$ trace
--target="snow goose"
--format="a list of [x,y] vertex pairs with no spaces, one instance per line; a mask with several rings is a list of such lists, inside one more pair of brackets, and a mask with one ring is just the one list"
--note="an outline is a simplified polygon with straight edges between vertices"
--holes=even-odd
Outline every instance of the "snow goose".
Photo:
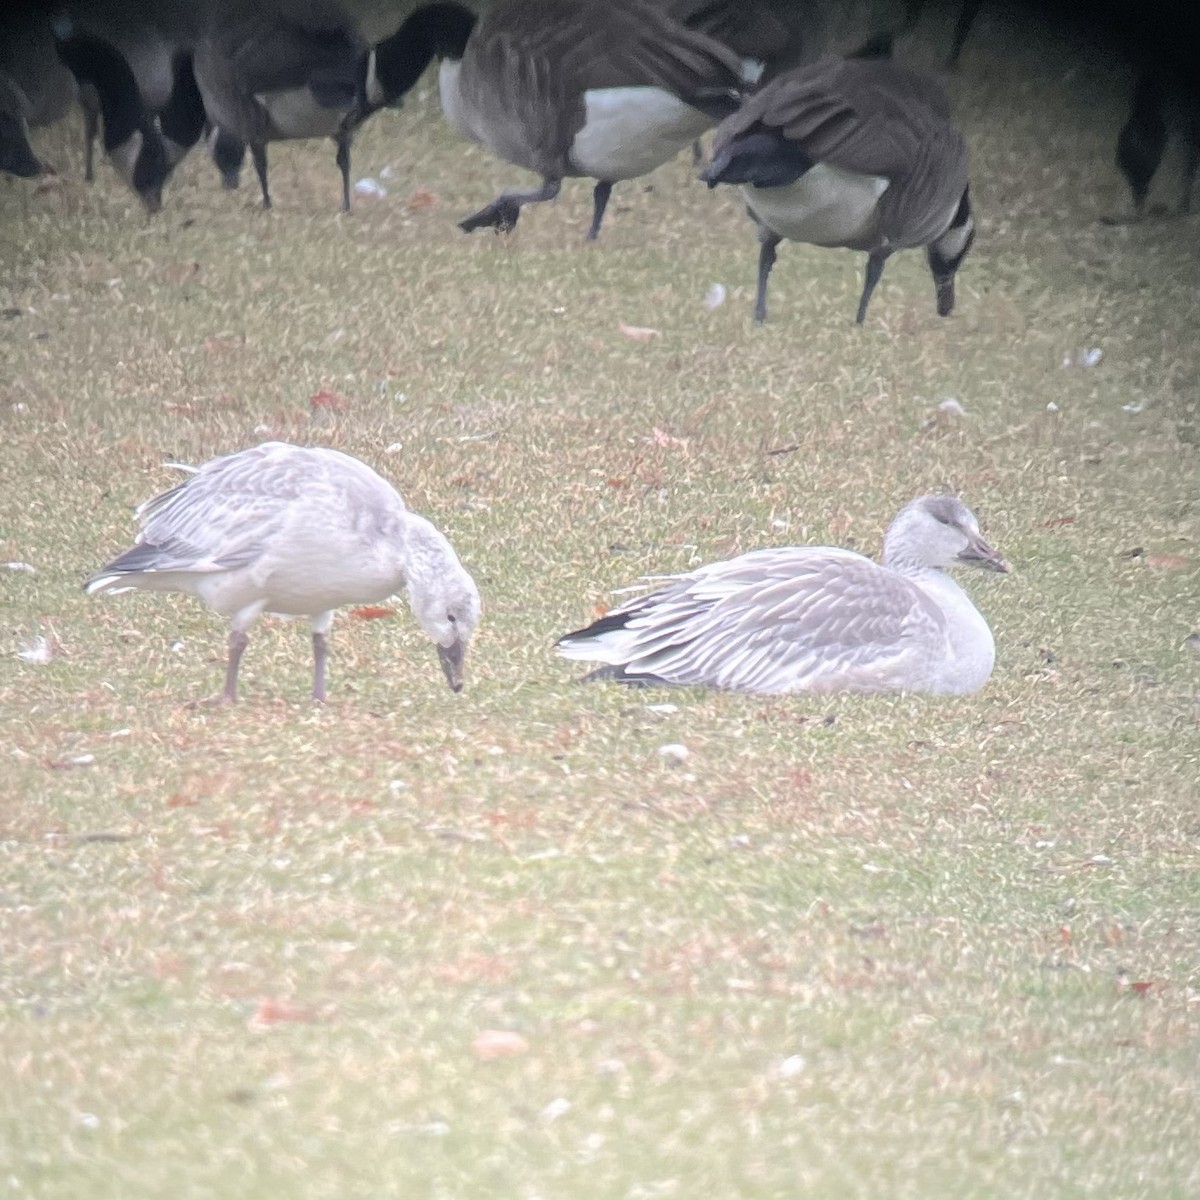
[[588,240],[596,239],[614,182],[639,177],[662,165],[736,106],[736,88],[742,83],[741,62],[728,47],[672,19],[659,0],[498,0],[478,22],[459,61],[447,56],[441,64],[439,82],[443,110],[451,125],[504,160],[539,174],[543,183],[538,189],[506,192],[459,224],[465,232],[488,227],[506,231],[516,226],[522,205],[555,199],[566,176],[596,179]]
[[313,698],[325,701],[326,639],[335,609],[349,603],[383,601],[404,585],[415,617],[435,646],[451,690],[462,690],[466,651],[481,611],[478,590],[447,540],[430,522],[408,510],[396,490],[362,461],[333,449],[271,442],[205,462],[180,484],[140,505],[136,514],[142,527],[134,546],[101,568],[84,586],[87,594],[136,588],[191,593],[230,620],[228,665],[223,700],[236,701],[238,669],[252,623],[264,612],[310,618],[314,659]]
[[861,324],[887,258],[898,249],[924,246],[935,283],[938,313],[944,317],[953,311],[955,274],[973,241],[975,224],[969,199],[965,140],[951,121],[948,101],[937,83],[894,62],[876,58],[828,59],[784,72],[745,100],[716,130],[711,163],[699,176],[713,188],[719,183],[738,184],[759,232],[760,250],[755,319],[765,322],[767,284],[779,242],[785,239],[868,252],[867,270],[856,319]]
[[971,693],[982,687],[992,672],[995,645],[987,623],[944,567],[967,564],[1007,573],[1009,565],[981,535],[975,516],[952,495],[927,495],[910,502],[893,520],[884,538],[882,566],[850,550],[826,547],[788,547],[761,549],[669,579],[665,587],[625,602],[585,629],[566,635],[556,645],[563,656],[607,664],[585,678],[607,678],[626,683],[703,685],[761,695],[805,691]]

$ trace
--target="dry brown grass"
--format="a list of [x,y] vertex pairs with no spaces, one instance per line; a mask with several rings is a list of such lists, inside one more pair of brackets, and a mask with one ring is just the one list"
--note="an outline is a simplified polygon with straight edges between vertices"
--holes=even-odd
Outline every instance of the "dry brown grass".
[[[451,139],[425,96],[375,122],[356,149],[356,177],[393,167],[389,196],[341,218],[329,146],[272,147],[273,213],[256,212],[253,187],[229,197],[197,153],[151,223],[105,171],[92,189],[79,183],[74,127],[46,135],[64,181],[46,194],[0,179],[0,306],[22,309],[0,325],[0,557],[37,568],[3,572],[4,879],[0,886],[0,1193],[36,1197],[473,1196],[1192,1197],[1200,1188],[1196,868],[1200,867],[1198,656],[1183,640],[1198,626],[1196,220],[1111,229],[1094,220],[1125,201],[1110,155],[1122,99],[1108,63],[1084,64],[1048,37],[982,43],[951,87],[973,150],[981,237],[960,279],[960,313],[939,322],[919,255],[891,263],[865,330],[851,324],[862,264],[850,254],[784,246],[772,286],[773,322],[751,327],[754,241],[733,196],[706,194],[682,161],[619,191],[600,246],[580,245],[590,198],[579,183],[503,241],[453,228],[516,174]],[[998,671],[980,696],[950,702],[904,697],[770,700],[579,687],[548,645],[634,577],[773,542],[831,541],[874,551],[889,514],[912,494],[949,484],[960,490],[1017,566],[1011,579],[967,581],[998,634]],[[182,598],[85,599],[80,581],[131,536],[130,506],[167,482],[164,460],[197,460],[270,434],[359,453],[447,531],[480,581],[487,609],[464,694],[452,697],[409,619],[336,622],[330,706],[312,710],[304,630],[266,621],[245,658],[245,703],[230,711],[185,707],[220,680],[221,622]],[[488,1058],[472,1045],[489,1028],[521,1034],[524,1053]],[[38,635],[57,647],[47,666],[16,657]],[[1086,346],[1105,350],[1094,369],[1061,365]],[[959,398],[965,418],[933,420],[943,396]],[[700,301],[715,280],[731,297],[712,313]],[[346,398],[341,412],[309,406],[322,389]],[[646,343],[621,335],[620,322],[661,331]],[[669,741],[692,751],[674,767],[657,753]]]

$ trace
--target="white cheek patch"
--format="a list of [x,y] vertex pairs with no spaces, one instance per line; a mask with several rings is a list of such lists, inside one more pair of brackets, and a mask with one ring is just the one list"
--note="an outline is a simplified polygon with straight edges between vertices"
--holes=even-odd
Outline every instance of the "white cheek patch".
[[143,145],[143,136],[140,130],[135,130],[127,140],[111,150],[109,156],[116,170],[127,183],[132,187],[136,165]]
[[368,54],[367,74],[365,91],[368,104],[373,106],[382,105],[386,99],[383,89],[378,80],[377,73],[376,52],[373,48]]
[[963,253],[966,247],[970,237],[974,230],[974,220],[972,216],[962,226],[955,228],[949,228],[936,242],[938,251],[947,259],[953,260]]

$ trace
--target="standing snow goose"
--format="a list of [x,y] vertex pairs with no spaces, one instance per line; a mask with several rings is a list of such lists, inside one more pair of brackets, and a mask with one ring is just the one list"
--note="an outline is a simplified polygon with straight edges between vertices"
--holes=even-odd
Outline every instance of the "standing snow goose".
[[969,198],[965,141],[951,120],[947,98],[937,83],[896,63],[878,58],[825,59],[784,73],[752,95],[716,130],[711,163],[700,175],[712,187],[719,183],[740,184],[746,205],[759,230],[760,251],[755,319],[765,322],[767,283],[781,239],[860,250],[868,254],[866,276],[855,320],[861,324],[887,258],[896,250],[924,246],[935,283],[938,313],[944,317],[953,311],[955,274],[973,241],[975,226]]
[[478,590],[445,537],[427,520],[410,511],[394,488],[362,461],[333,449],[270,442],[204,463],[180,484],[140,505],[136,514],[143,527],[133,546],[100,569],[85,585],[86,593],[140,589],[190,593],[230,620],[224,701],[236,701],[239,662],[248,643],[248,630],[263,612],[309,617],[314,654],[313,698],[322,703],[326,697],[327,636],[335,609],[350,603],[383,601],[404,585],[416,620],[435,645],[449,686],[456,692],[463,687],[466,650],[481,612]]
[[980,533],[976,517],[952,495],[927,495],[910,502],[893,520],[884,538],[882,566],[850,550],[826,547],[765,548],[668,579],[665,587],[626,602],[586,628],[565,636],[556,645],[563,656],[607,664],[586,677],[633,684],[702,685],[756,694],[901,691],[946,694],[974,693],[988,680],[994,664],[994,642],[988,624],[944,567],[970,565],[1007,573],[1010,567]]
[[443,112],[457,131],[487,147],[495,156],[542,176],[539,189],[507,191],[459,224],[465,232],[487,227],[508,231],[516,225],[522,205],[555,199],[566,176],[595,179],[593,217],[587,238],[596,239],[614,182],[639,177],[662,165],[736,106],[735,90],[742,82],[738,57],[725,46],[677,22],[654,0],[500,0],[479,21],[460,60],[443,59],[439,79]]

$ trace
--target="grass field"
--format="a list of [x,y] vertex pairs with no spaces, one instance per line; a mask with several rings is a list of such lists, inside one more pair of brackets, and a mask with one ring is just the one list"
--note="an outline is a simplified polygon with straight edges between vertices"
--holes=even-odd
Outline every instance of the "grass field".
[[[453,223],[523,176],[452,138],[427,92],[374,121],[355,148],[355,177],[382,177],[389,193],[340,216],[332,148],[317,142],[271,148],[274,212],[259,212],[252,178],[230,195],[196,152],[149,221],[107,168],[84,186],[74,122],[40,139],[62,179],[46,191],[0,177],[0,558],[34,568],[0,570],[3,801],[0,816],[0,1197],[77,1198],[659,1197],[1180,1198],[1200,1195],[1200,656],[1189,638],[1200,626],[1197,218],[1109,228],[1096,219],[1128,204],[1111,152],[1129,81],[1108,59],[1085,60],[1050,33],[984,28],[950,89],[972,152],[980,237],[959,278],[959,312],[939,321],[921,255],[893,259],[863,329],[853,326],[862,256],[785,244],[772,281],[772,321],[751,325],[755,243],[734,195],[703,190],[685,158],[617,192],[599,245],[584,247],[589,187],[527,213],[510,239],[460,235]],[[835,543],[875,553],[887,519],[914,494],[957,489],[1015,569],[964,580],[997,634],[997,672],[977,697],[773,698],[583,686],[550,646],[635,578],[770,544]],[[461,696],[447,691],[431,648],[398,602],[395,619],[336,620],[328,707],[312,707],[306,627],[266,620],[251,639],[238,707],[188,706],[220,688],[225,631],[220,618],[179,596],[83,597],[81,581],[133,536],[132,506],[171,481],[164,461],[197,461],[271,436],[337,446],[370,461],[449,535],[481,586],[486,610]]]

